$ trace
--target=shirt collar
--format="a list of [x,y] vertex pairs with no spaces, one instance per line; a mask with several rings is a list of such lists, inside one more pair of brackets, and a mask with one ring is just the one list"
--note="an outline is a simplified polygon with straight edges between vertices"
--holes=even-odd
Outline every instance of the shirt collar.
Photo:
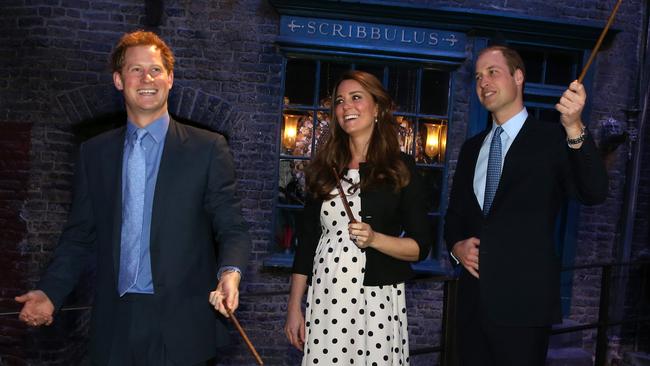
[[[168,113],[165,113],[164,115],[155,120],[144,128],[148,133],[157,143],[161,142],[165,138],[169,125],[170,121],[170,117]],[[127,119],[127,136],[132,136],[139,127],[138,127],[131,121]]]
[[[514,138],[518,133],[521,129],[528,116],[525,106],[521,111],[502,124],[501,126],[506,134],[510,138]],[[492,133],[498,125],[493,120],[492,129]]]

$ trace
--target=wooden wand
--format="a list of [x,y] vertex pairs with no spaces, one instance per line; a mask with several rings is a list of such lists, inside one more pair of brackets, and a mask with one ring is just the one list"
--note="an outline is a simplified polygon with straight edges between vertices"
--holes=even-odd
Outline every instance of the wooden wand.
[[606,25],[601,33],[599,38],[589,58],[578,79],[579,84],[580,82],[581,84],[584,78],[600,47],[607,33],[622,2],[622,0],[618,0],[615,6],[610,15]]
[[256,350],[254,346],[248,337],[232,311],[226,304],[226,300],[224,298],[223,304],[230,318],[233,323],[254,357],[259,366],[264,364],[260,356]]
[[354,216],[348,203],[347,199],[340,182],[340,178],[337,171],[335,167],[331,167],[334,174],[336,180],[336,184],[339,195],[343,203],[344,208],[349,218],[349,222],[352,223],[356,223],[357,221],[354,217]]

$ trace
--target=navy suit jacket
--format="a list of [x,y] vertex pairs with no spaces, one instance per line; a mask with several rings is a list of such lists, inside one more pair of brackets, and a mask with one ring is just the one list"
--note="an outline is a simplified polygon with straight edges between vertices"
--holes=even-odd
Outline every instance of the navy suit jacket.
[[[214,357],[217,346],[226,343],[227,335],[223,319],[208,302],[208,294],[217,286],[217,269],[225,264],[245,268],[250,250],[250,240],[236,193],[233,161],[225,140],[221,135],[170,121],[155,188],[151,227],[150,250],[155,303],[160,314],[163,341],[170,358],[178,362],[193,364]],[[105,364],[109,358],[118,295],[117,288],[119,268],[122,206],[122,160],[125,126],[100,135],[82,144],[75,172],[73,199],[68,222],[62,234],[52,262],[37,287],[44,291],[58,308],[77,283],[89,256],[96,255],[96,283],[91,325],[91,357],[97,364]]]
[[462,267],[458,292],[459,316],[478,307],[483,317],[501,325],[524,326],[544,326],[559,321],[561,317],[560,300],[560,279],[561,259],[555,250],[554,236],[557,213],[568,198],[574,198],[585,204],[596,204],[605,200],[607,193],[608,177],[602,160],[590,135],[578,150],[567,147],[565,132],[561,125],[541,122],[529,117],[516,137],[506,155],[498,188],[489,214],[485,218],[473,190],[474,173],[480,148],[489,130],[467,140],[461,149],[458,160],[445,221],[445,238],[449,252],[456,242],[472,237],[480,238],[480,280],[475,279]]

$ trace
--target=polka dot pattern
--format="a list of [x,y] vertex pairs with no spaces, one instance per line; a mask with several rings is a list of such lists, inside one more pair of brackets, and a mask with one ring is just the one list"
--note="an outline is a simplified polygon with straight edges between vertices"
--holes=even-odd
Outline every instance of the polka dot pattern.
[[[324,229],[317,248],[314,262],[312,282],[308,292],[306,315],[306,330],[307,336],[302,365],[375,365],[379,366],[398,365],[409,365],[409,351],[404,283],[386,286],[363,286],[365,261],[365,252],[356,247],[349,237],[347,226],[348,220],[339,197],[333,199],[323,203],[321,210],[321,224]],[[360,217],[359,189],[354,194],[348,195],[348,200],[355,216]],[[345,177],[355,183],[359,182],[359,171],[350,169]],[[342,179],[343,190],[347,193],[350,183]]]

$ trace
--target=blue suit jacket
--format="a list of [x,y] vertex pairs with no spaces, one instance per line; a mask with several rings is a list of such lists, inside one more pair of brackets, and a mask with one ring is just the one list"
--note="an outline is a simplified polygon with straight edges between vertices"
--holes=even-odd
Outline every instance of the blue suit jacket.
[[[208,301],[208,295],[217,285],[217,269],[225,264],[245,268],[250,250],[250,240],[236,194],[233,161],[225,140],[221,135],[181,124],[171,120],[166,138],[155,189],[151,227],[150,250],[155,303],[160,314],[163,340],[169,357],[177,361],[192,364],[214,357],[217,345],[225,344],[227,335],[222,317],[215,312]],[[38,285],[59,308],[78,281],[88,256],[96,255],[96,290],[91,323],[91,357],[96,363],[104,364],[108,361],[118,297],[117,288],[120,255],[122,159],[125,127],[100,135],[82,144],[75,174],[73,200],[68,222],[62,234],[52,262]]]

